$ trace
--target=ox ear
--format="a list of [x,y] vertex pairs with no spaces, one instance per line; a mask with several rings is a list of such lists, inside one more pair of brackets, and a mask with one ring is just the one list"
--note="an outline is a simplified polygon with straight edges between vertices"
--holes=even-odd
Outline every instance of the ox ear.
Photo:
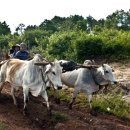
[[96,65],[95,64],[95,60],[93,60],[95,59],[91,60],[92,64]]

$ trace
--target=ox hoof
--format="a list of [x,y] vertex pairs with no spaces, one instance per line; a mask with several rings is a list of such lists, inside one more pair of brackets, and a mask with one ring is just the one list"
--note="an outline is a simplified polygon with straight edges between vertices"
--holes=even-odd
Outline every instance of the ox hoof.
[[47,87],[46,90],[50,90],[51,88],[52,87]]
[[69,109],[72,110],[72,104],[69,104]]
[[60,99],[59,98],[55,98],[55,100],[56,104],[60,104]]
[[49,109],[48,111],[47,109],[48,116],[51,117],[52,115],[51,109]]
[[30,115],[29,114],[27,111],[23,111],[23,115],[26,116]]
[[17,106],[16,107],[16,108],[20,108],[20,105],[18,103],[13,105]]
[[90,114],[93,116],[97,116],[97,111],[93,110],[90,110]]
[[23,115],[26,116],[27,116],[27,112],[25,111],[23,111]]
[[26,107],[23,111],[23,115],[26,116],[30,114],[28,112],[27,109]]

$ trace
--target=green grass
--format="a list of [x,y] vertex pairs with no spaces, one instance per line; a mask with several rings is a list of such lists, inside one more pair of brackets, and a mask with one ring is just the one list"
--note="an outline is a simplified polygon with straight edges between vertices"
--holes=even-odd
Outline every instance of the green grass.
[[5,127],[3,123],[0,123],[0,130],[5,130]]
[[67,90],[61,90],[59,91],[58,89],[58,95],[56,95],[54,91],[52,89],[48,91],[48,95],[50,96],[54,96],[60,98],[61,101],[70,102],[72,98],[73,90],[72,92]]
[[54,112],[52,115],[51,119],[54,121],[59,122],[60,122],[68,120],[68,116],[62,113],[58,112]]
[[112,114],[116,115],[117,117],[126,118],[130,118],[130,104],[128,104],[124,101],[122,99],[122,94],[117,94],[119,95],[115,94],[109,94],[105,95],[100,95],[100,97],[97,97],[99,98],[93,100],[93,104],[92,104],[94,109],[98,109],[98,111]]

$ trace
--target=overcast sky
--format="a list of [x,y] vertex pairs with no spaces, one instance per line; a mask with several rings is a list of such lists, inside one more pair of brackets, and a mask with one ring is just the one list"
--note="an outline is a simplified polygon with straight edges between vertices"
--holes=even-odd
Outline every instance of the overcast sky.
[[104,18],[110,14],[111,14],[117,10],[121,10],[122,9],[126,11],[128,11],[130,8],[130,0],[0,0],[0,22],[6,21],[6,22],[10,27],[13,32],[17,26],[21,23],[25,24],[26,26],[31,25],[38,25],[46,19],[51,19],[55,16],[66,17],[77,14],[77,15],[81,15],[84,17],[88,16],[89,15],[93,16],[96,19]]

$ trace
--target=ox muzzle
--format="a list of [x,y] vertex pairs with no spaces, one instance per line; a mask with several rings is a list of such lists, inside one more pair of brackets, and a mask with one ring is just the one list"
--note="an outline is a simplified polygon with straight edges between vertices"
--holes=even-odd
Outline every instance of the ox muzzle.
[[57,86],[57,89],[60,90],[62,89],[62,86]]

